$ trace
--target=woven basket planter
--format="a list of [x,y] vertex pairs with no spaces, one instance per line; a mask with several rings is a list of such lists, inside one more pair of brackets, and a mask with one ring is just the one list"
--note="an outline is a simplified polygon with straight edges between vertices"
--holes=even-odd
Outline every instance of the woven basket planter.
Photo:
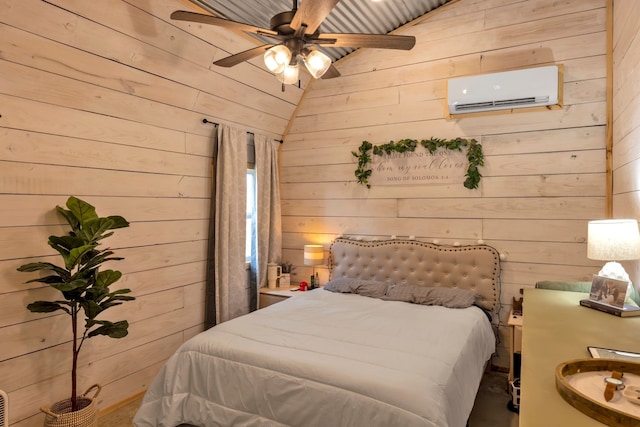
[[[49,408],[40,407],[40,410],[45,413],[44,427],[97,427],[98,423],[96,399],[101,390],[101,386],[95,384],[88,389],[85,393],[78,397],[78,404],[79,408],[76,412],[71,410],[72,406],[70,398],[57,402]],[[96,390],[92,397],[87,397],[87,394],[94,389]]]

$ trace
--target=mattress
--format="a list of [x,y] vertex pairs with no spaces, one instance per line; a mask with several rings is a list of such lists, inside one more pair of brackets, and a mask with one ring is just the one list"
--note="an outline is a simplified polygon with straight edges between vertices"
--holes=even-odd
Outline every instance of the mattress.
[[134,419],[134,426],[175,426],[183,423],[198,426],[404,426],[440,426],[463,427],[472,409],[485,364],[495,349],[495,336],[486,314],[478,307],[455,309],[382,300],[353,294],[340,294],[319,289],[297,295],[284,301],[213,327],[187,341],[166,363],[150,386]]

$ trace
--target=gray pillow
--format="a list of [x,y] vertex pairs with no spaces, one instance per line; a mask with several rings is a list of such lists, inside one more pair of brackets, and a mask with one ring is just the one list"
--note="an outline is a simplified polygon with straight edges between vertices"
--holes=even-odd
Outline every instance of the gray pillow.
[[457,288],[433,287],[429,287],[410,285],[393,285],[388,287],[387,294],[383,299],[408,302],[417,304],[428,305],[437,305],[452,308],[465,308],[474,304],[476,300],[477,295],[471,291]]
[[419,303],[418,301],[425,300],[430,289],[429,287],[410,285],[402,284],[395,285],[395,284],[388,287],[387,294],[384,299],[396,301],[400,301],[412,303]]
[[388,285],[386,282],[349,278],[337,278],[328,282],[324,287],[325,290],[340,293],[352,293],[375,298],[381,298],[386,294]]

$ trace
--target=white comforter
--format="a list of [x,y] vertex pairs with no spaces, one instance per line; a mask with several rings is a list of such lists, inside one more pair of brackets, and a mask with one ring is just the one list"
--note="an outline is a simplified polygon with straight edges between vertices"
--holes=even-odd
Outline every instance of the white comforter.
[[494,351],[495,339],[488,318],[479,308],[453,309],[382,300],[349,294],[337,294],[320,289],[309,292],[216,326],[187,341],[167,362],[150,387],[134,420],[134,426],[174,426],[185,422],[199,427],[220,426],[302,426],[306,427],[373,426],[440,426],[461,427],[465,425],[472,408],[485,363]]

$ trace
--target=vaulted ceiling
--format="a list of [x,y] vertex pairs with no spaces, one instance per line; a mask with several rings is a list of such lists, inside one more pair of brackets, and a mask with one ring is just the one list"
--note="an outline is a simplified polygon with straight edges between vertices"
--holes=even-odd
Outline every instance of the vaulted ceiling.
[[[331,11],[321,24],[320,33],[386,34],[451,1],[452,0],[341,0]],[[296,0],[262,0],[248,1],[226,0],[188,0],[192,3],[218,17],[263,28],[270,28],[270,18],[278,13],[293,10]],[[334,61],[345,56],[356,49],[341,47],[332,48],[323,47],[319,48]],[[301,0],[305,1],[317,1],[315,0]],[[261,43],[266,40],[261,38]]]

